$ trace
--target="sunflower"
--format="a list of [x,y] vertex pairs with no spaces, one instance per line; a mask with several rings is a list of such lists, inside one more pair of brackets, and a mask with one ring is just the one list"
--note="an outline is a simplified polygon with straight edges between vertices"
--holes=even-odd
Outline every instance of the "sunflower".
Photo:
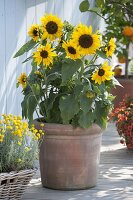
[[73,33],[72,36],[72,37],[74,41],[80,48],[80,52],[82,55],[93,54],[95,53],[97,49],[99,49],[101,45],[100,40],[100,35],[97,33],[93,34],[92,32],[92,28],[90,25],[89,27],[80,23],[76,28]]
[[51,14],[50,15],[46,15],[42,17],[41,16],[42,28],[43,33],[42,38],[43,39],[49,38],[52,41],[57,38],[61,38],[63,31],[62,33],[63,24],[62,22],[58,17]]
[[18,78],[18,85],[20,85],[21,84],[23,88],[25,88],[27,84],[27,78],[26,73],[21,73],[21,74]]
[[28,35],[35,41],[37,42],[39,38],[39,25],[38,24],[33,24],[29,29],[28,31]]
[[115,39],[113,38],[111,38],[108,45],[105,49],[106,54],[109,58],[110,55],[110,58],[113,54],[116,48],[115,41]]
[[36,63],[38,64],[36,65],[40,65],[42,61],[42,64],[46,66],[46,68],[51,64],[53,64],[53,57],[57,56],[56,55],[56,53],[52,51],[55,49],[51,48],[51,44],[47,43],[46,46],[41,45],[37,50],[37,51],[33,53],[33,58],[34,58]]
[[79,47],[75,44],[74,43],[71,39],[69,42],[64,42],[62,46],[65,50],[66,52],[66,57],[73,59],[73,60],[81,58],[80,51]]
[[103,82],[107,80],[110,80],[112,75],[114,74],[114,71],[113,73],[111,69],[112,67],[107,65],[109,64],[106,62],[97,70],[96,70],[92,76],[92,80],[94,80],[96,84],[97,82],[99,85]]

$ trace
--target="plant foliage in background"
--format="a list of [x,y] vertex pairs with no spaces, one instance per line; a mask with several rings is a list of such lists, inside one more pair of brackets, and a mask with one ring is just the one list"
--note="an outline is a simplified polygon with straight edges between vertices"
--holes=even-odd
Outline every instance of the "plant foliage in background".
[[29,130],[27,122],[23,122],[20,116],[15,116],[11,114],[7,115],[3,114],[2,118],[0,121],[0,173],[5,172],[16,171],[24,169],[29,169],[33,168],[34,162],[37,157],[38,147],[38,138],[39,140],[42,134],[43,136],[43,131],[41,130],[36,130],[33,125]]
[[88,0],[83,0],[85,1],[82,1],[79,7],[81,12],[87,12],[85,11],[93,12],[100,16],[101,17],[105,20],[106,28],[104,35],[104,40],[109,41],[112,37],[116,38],[116,46],[117,46],[116,50],[116,54],[118,58],[120,63],[126,63],[126,67],[125,74],[127,78],[128,71],[127,69],[129,56],[128,58],[129,45],[133,40],[133,1],[131,0],[96,0],[96,5],[94,8],[90,8],[90,5]]
[[[42,17],[40,25],[34,24],[29,28],[28,35],[32,38],[16,53],[15,57],[21,56],[24,53],[32,49],[31,56],[24,61],[25,62],[31,60],[32,69],[28,75],[22,73],[18,79],[17,86],[22,85],[24,98],[22,102],[22,114],[23,118],[28,118],[30,122],[33,120],[33,115],[35,110],[39,118],[42,114],[43,121],[50,123],[70,124],[86,128],[91,126],[93,122],[96,123],[105,129],[108,113],[112,107],[112,101],[114,98],[109,91],[116,84],[118,84],[113,75],[112,69],[108,62],[115,50],[115,42],[112,37],[108,44],[101,40],[101,36],[98,31],[94,33],[91,26],[87,26],[80,23],[75,27],[67,22],[63,22],[56,16],[50,14]],[[105,61],[102,63],[97,61],[101,56]],[[91,55],[90,59],[86,59],[88,55]],[[102,49],[106,49],[104,53]]]

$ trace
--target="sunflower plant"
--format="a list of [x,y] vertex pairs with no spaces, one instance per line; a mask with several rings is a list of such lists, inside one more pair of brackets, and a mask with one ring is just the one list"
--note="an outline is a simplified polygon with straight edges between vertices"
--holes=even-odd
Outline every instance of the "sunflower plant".
[[29,129],[28,123],[22,120],[21,116],[16,116],[12,114],[4,114],[1,116],[0,123],[0,173],[5,172],[16,171],[25,169],[29,169],[34,167],[34,161],[36,160],[38,153],[38,144],[40,143],[40,139],[44,135],[44,131],[35,129],[34,125],[32,125]]
[[[70,124],[86,128],[90,126],[95,122],[103,128],[106,127],[107,116],[112,106],[112,102],[114,98],[110,93],[110,89],[119,83],[115,80],[112,68],[109,64],[109,60],[114,52],[115,50],[115,41],[112,37],[108,44],[102,41],[102,36],[98,31],[94,32],[92,26],[88,26],[81,23],[75,27],[66,21],[62,22],[60,18],[51,14],[47,14],[40,18],[40,24],[33,24],[29,29],[28,34],[31,39],[24,45],[20,49],[14,57],[18,57],[32,49],[31,54],[24,62],[29,62],[32,66],[30,74],[22,73],[18,79],[17,86],[21,85],[24,98],[21,104],[22,108],[22,114],[23,118],[28,118],[31,123],[35,111],[37,115],[42,121],[50,123]],[[103,49],[105,49],[106,54],[103,54]]]

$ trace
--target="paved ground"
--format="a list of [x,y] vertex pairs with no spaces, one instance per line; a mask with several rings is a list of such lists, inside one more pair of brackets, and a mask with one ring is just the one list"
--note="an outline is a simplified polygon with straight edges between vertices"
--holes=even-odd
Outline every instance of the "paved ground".
[[88,190],[70,191],[60,191],[47,189],[42,187],[41,185],[39,171],[36,175],[32,180],[27,191],[24,196],[22,200],[133,200],[133,151],[130,151],[120,144],[119,143],[119,137],[116,131],[114,124],[109,124],[107,130],[104,132],[103,136],[101,152],[100,169],[99,177],[98,181],[97,186],[93,188]]

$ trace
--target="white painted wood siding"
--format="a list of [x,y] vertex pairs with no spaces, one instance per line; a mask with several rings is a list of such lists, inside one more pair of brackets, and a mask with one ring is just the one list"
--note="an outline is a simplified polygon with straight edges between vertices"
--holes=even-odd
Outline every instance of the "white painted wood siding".
[[[28,73],[30,69],[30,63],[25,64],[21,65],[22,61],[29,55],[25,55],[19,58],[15,59],[14,60],[13,56],[18,49],[26,42],[28,38],[26,34],[28,29],[31,24],[36,22],[39,23],[41,16],[46,13],[51,13],[56,14],[64,20],[67,20],[71,22],[75,25],[81,21],[81,22],[89,24],[93,24],[96,28],[98,24],[97,18],[94,14],[93,18],[92,15],[87,13],[80,13],[79,9],[79,5],[82,0],[0,0],[0,114],[5,113],[21,114],[21,103],[22,97],[21,92],[21,88],[16,89],[16,82],[18,77],[22,71]],[[91,5],[95,1],[91,0]]]

